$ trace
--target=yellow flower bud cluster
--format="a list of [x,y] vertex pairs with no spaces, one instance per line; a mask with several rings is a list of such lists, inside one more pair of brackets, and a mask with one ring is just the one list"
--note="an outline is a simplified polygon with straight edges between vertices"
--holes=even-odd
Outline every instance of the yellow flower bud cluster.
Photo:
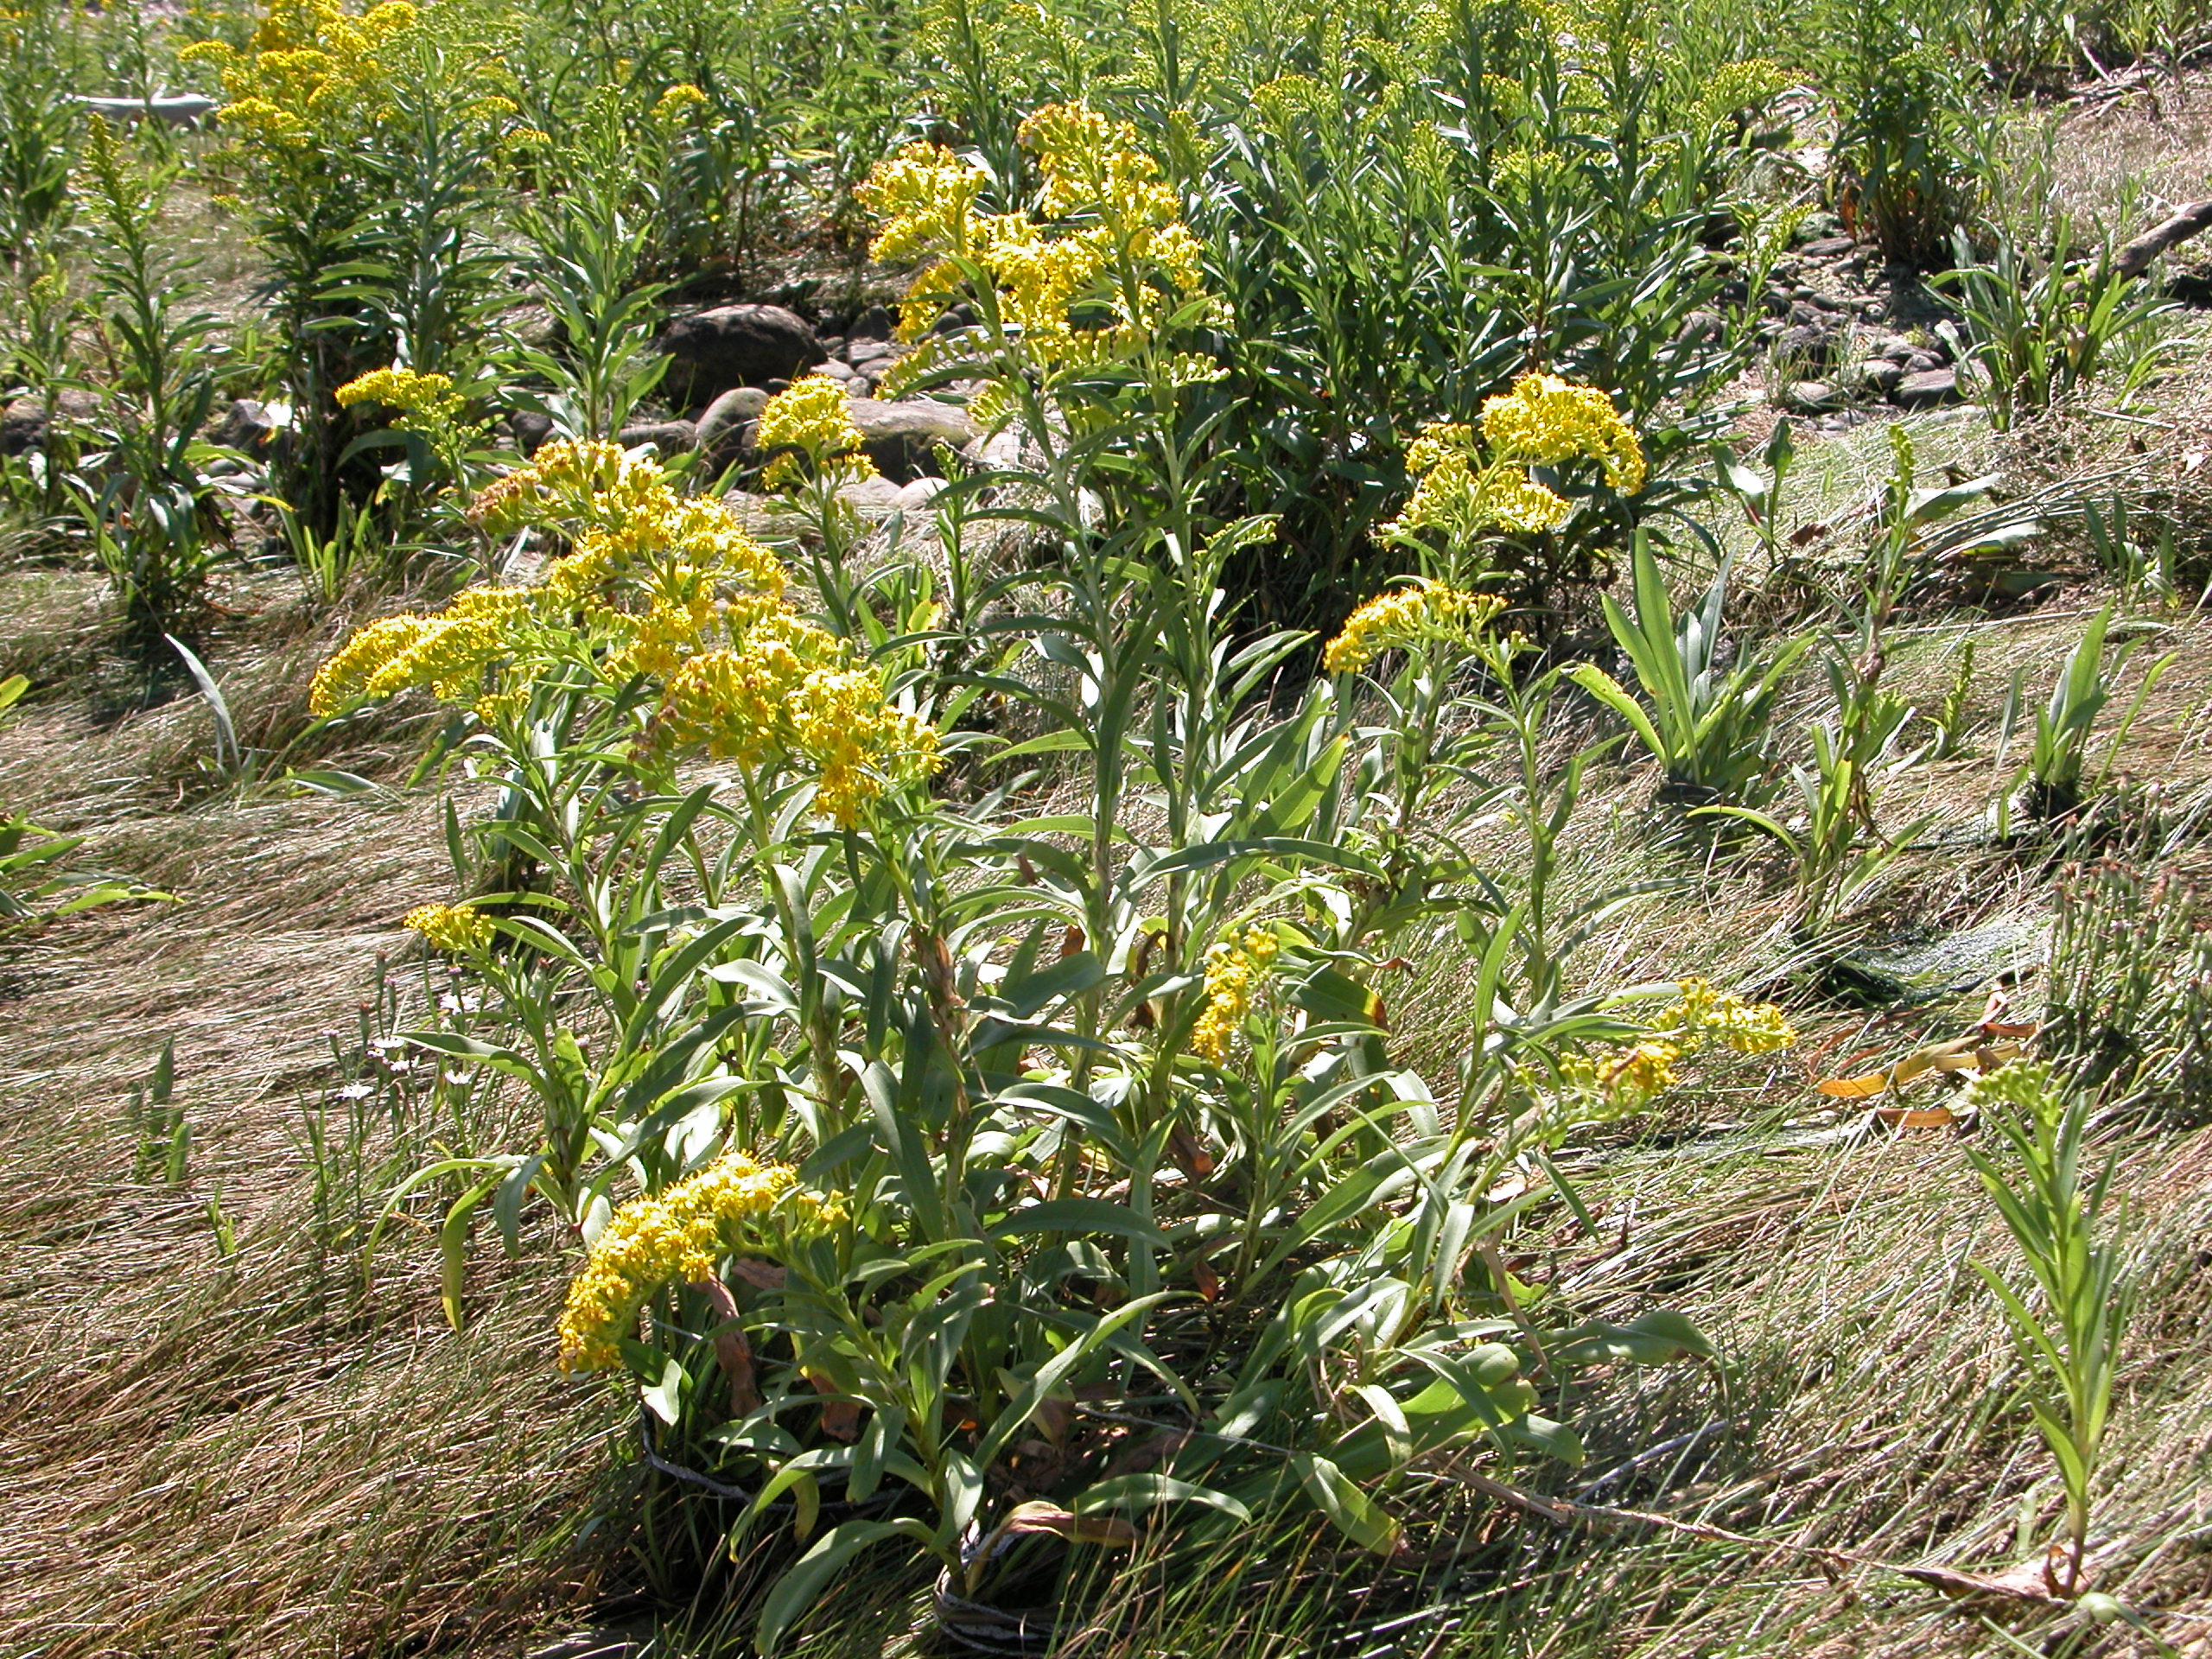
[[1211,947],[1207,954],[1204,986],[1206,1002],[1192,1028],[1188,1043],[1189,1052],[1217,1065],[1226,1058],[1231,1041],[1244,1022],[1256,986],[1269,970],[1281,947],[1279,937],[1271,930],[1254,925],[1234,941],[1222,941]]
[[310,694],[318,715],[414,688],[472,706],[486,723],[513,720],[529,705],[530,688],[556,671],[583,671],[601,690],[631,702],[640,682],[658,693],[658,709],[637,736],[640,752],[668,756],[687,746],[751,766],[789,766],[815,774],[817,811],[847,827],[887,787],[925,777],[939,763],[935,728],[893,704],[879,671],[855,660],[850,645],[799,617],[785,600],[785,572],[723,500],[677,496],[658,466],[605,442],[548,443],[531,464],[486,487],[470,509],[473,519],[497,537],[534,531],[570,545],[533,586],[466,589],[440,614],[388,617],[361,628],[321,669]]
[[874,476],[876,467],[861,450],[865,438],[851,417],[847,391],[840,382],[825,373],[805,376],[768,400],[759,418],[755,443],[774,456],[763,475],[763,485],[771,489],[802,480],[801,459],[815,477],[836,485]]
[[635,1198],[615,1210],[571,1284],[559,1323],[560,1366],[565,1371],[604,1370],[619,1363],[620,1338],[632,1332],[639,1312],[652,1295],[670,1282],[703,1282],[714,1278],[723,1258],[743,1250],[772,1253],[777,1235],[771,1220],[809,1230],[836,1224],[843,1212],[839,1200],[802,1188],[793,1170],[732,1151],[657,1195]]
[[1653,1018],[1649,1024],[1687,1052],[1694,1052],[1709,1042],[1718,1042],[1741,1055],[1754,1055],[1778,1051],[1794,1045],[1797,1036],[1781,1007],[1772,1003],[1750,1004],[1733,994],[1721,994],[1703,979],[1693,977],[1677,982],[1678,1000]]
[[[1024,121],[1020,137],[1034,150],[1044,182],[1037,219],[1025,213],[979,214],[976,206],[988,181],[982,171],[938,146],[912,145],[879,166],[857,192],[861,203],[882,220],[871,252],[886,261],[932,260],[912,281],[901,308],[900,338],[920,340],[963,293],[988,285],[999,328],[1045,380],[1127,360],[1160,334],[1169,317],[1204,287],[1200,245],[1181,218],[1179,200],[1128,123],[1112,121],[1079,103],[1046,105]],[[1170,359],[1170,372],[1179,382],[1210,378],[1215,365],[1184,353]],[[907,378],[941,360],[942,350],[927,345],[902,362],[899,375]],[[1001,406],[988,388],[977,405],[986,423]]]
[[1524,375],[1509,393],[1485,400],[1479,430],[1461,423],[1425,425],[1408,448],[1408,467],[1417,481],[1408,505],[1385,531],[1404,537],[1431,529],[1463,543],[1492,530],[1524,537],[1556,530],[1570,514],[1568,501],[1528,474],[1530,465],[1557,467],[1580,459],[1597,461],[1611,487],[1630,494],[1643,486],[1647,469],[1639,439],[1603,391],[1571,384],[1554,375]]
[[1558,1068],[1560,1083],[1569,1096],[1605,1115],[1624,1115],[1638,1110],[1680,1080],[1673,1067],[1681,1052],[1670,1043],[1647,1040],[1597,1058],[1573,1052],[1560,1057]]
[[450,906],[433,904],[415,907],[406,914],[403,924],[439,950],[452,955],[480,955],[490,948],[495,931],[492,921],[467,904]]
[[375,402],[427,424],[448,423],[457,419],[465,408],[465,400],[455,391],[450,377],[439,373],[420,373],[397,364],[391,367],[368,372],[339,388],[334,395],[340,405],[349,408],[364,402]]
[[1436,641],[1472,646],[1491,619],[1504,607],[1502,598],[1481,595],[1438,582],[1422,582],[1382,594],[1357,608],[1324,652],[1324,668],[1331,674],[1357,672],[1385,652]]

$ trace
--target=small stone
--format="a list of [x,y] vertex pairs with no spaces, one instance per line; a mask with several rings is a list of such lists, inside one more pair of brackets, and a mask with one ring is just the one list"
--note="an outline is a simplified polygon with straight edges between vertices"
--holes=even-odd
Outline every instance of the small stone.
[[527,460],[552,436],[556,423],[550,416],[534,410],[518,410],[507,416],[507,424],[514,438],[517,449]]
[[1719,313],[1708,310],[1698,310],[1691,313],[1686,317],[1677,337],[1678,343],[1688,344],[1718,342],[1724,338],[1726,332],[1726,321]]
[[848,384],[858,379],[857,372],[850,365],[833,358],[817,366],[814,372]]
[[1776,342],[1776,349],[1784,361],[1803,364],[1827,363],[1834,359],[1840,337],[1835,332],[1815,326],[1799,324],[1783,329]]
[[690,421],[676,420],[668,422],[640,423],[624,428],[617,435],[616,442],[626,450],[650,446],[663,461],[691,451],[697,446],[697,429]]
[[864,341],[890,342],[894,330],[894,320],[891,312],[884,306],[875,305],[861,312],[849,328],[848,338],[854,346]]
[[1954,400],[1958,394],[1956,372],[1949,369],[1936,369],[1906,374],[1891,391],[1891,397],[1899,406],[1910,409],[1929,408]]
[[0,456],[16,456],[35,449],[43,449],[47,442],[48,424],[43,413],[26,399],[20,406],[10,406],[0,418]]
[[1821,238],[1801,245],[1799,251],[1806,257],[1818,258],[1835,257],[1850,254],[1857,245],[1853,238],[1846,234]]
[[1799,380],[1790,384],[1784,392],[1783,401],[1785,407],[1794,413],[1810,414],[1823,412],[1834,407],[1840,399],[1837,388],[1828,382],[1818,380]]
[[242,398],[234,401],[213,435],[213,441],[219,446],[252,451],[270,447],[279,432],[288,429],[291,423],[289,408],[275,408],[257,399]]
[[696,429],[696,447],[710,465],[719,467],[738,458],[746,446],[748,429],[766,407],[770,394],[759,388],[739,386],[717,397],[698,416]]
[[1885,395],[1892,391],[1904,378],[1907,372],[1902,364],[1875,357],[1861,364],[1859,372],[1860,379],[1867,385]]
[[1931,372],[1944,367],[1944,359],[1936,353],[1924,349],[1915,348],[1910,351],[1904,359],[1904,365],[1910,372],[1917,373]]
[[901,485],[919,477],[942,474],[936,451],[941,446],[957,451],[974,439],[974,430],[964,409],[929,398],[914,398],[887,402],[856,397],[849,403],[849,416],[862,435],[864,450],[885,476]]

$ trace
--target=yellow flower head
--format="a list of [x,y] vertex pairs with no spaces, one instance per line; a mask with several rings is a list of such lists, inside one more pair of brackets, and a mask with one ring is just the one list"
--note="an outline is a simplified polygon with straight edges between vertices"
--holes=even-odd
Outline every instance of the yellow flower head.
[[871,245],[872,257],[888,262],[901,262],[947,249],[964,249],[972,210],[988,179],[983,171],[938,144],[912,144],[880,163],[855,192],[861,205],[884,222]]
[[1357,672],[1385,652],[1439,642],[1471,647],[1505,602],[1497,596],[1477,594],[1441,583],[1424,581],[1386,593],[1357,608],[1324,652],[1324,668],[1331,674]]
[[1645,462],[1637,435],[1617,411],[1609,395],[1595,388],[1574,385],[1554,375],[1534,373],[1522,376],[1510,393],[1485,400],[1481,416],[1482,435],[1497,459],[1551,466],[1581,457],[1599,461],[1611,487],[1629,494],[1641,488],[1645,478]]
[[435,436],[451,431],[466,410],[466,399],[455,391],[451,378],[441,373],[423,373],[397,365],[364,374],[336,390],[335,399],[344,408],[373,401],[395,411],[395,424],[402,429]]
[[759,418],[756,442],[761,449],[777,453],[763,480],[772,488],[798,475],[798,461],[802,455],[817,474],[833,470],[841,483],[874,475],[875,467],[860,452],[865,438],[851,418],[847,393],[842,385],[827,374],[815,373],[803,378],[769,400]]
[[442,951],[454,955],[479,956],[489,950],[495,931],[492,922],[467,904],[450,906],[432,904],[416,907],[408,912],[403,924]]
[[559,1325],[560,1366],[563,1371],[604,1370],[620,1362],[620,1340],[633,1332],[639,1313],[653,1294],[670,1282],[703,1282],[715,1276],[721,1259],[747,1249],[767,1253],[774,1247],[770,1219],[805,1230],[835,1224],[843,1213],[838,1199],[802,1188],[793,1170],[732,1151],[657,1196],[636,1198],[616,1209],[570,1286]]
[[1733,994],[1719,993],[1706,980],[1692,977],[1678,982],[1678,1000],[1652,1019],[1652,1028],[1666,1034],[1687,1052],[1716,1040],[1738,1054],[1751,1055],[1774,1052],[1792,1046],[1796,1036],[1782,1008],[1772,1003],[1750,1004]]
[[651,118],[657,122],[669,122],[679,118],[687,109],[705,105],[709,101],[704,92],[696,86],[688,82],[678,82],[667,88],[657,101],[651,112]]
[[1279,936],[1270,929],[1253,925],[1234,941],[1218,942],[1208,950],[1205,976],[1205,1004],[1193,1025],[1188,1042],[1189,1052],[1217,1065],[1225,1060],[1231,1041],[1244,1023],[1256,986],[1268,972],[1281,947]]

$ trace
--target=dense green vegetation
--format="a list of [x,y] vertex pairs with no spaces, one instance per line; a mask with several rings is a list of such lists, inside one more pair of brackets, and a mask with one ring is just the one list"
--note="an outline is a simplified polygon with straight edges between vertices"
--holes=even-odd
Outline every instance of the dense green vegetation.
[[2206,378],[2189,238],[2211,217],[2194,7],[1446,0],[1408,7],[677,0],[72,10],[0,12],[0,1073],[14,1589],[0,1592],[6,1652],[1853,1654],[2211,1652],[2212,951],[2205,908]]

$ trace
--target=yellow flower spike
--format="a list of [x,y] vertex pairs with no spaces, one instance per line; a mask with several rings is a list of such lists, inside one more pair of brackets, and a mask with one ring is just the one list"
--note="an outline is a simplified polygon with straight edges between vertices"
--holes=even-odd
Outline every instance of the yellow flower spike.
[[480,955],[490,948],[495,931],[493,923],[468,905],[447,906],[433,904],[416,907],[406,914],[403,924],[439,950],[452,955]]
[[1217,943],[1208,950],[1205,976],[1205,1005],[1193,1025],[1187,1045],[1189,1052],[1218,1065],[1226,1058],[1231,1041],[1243,1027],[1256,986],[1269,970],[1281,948],[1280,938],[1270,929],[1253,925],[1236,940]]
[[1497,596],[1478,594],[1437,582],[1421,582],[1381,594],[1356,609],[1324,652],[1324,670],[1332,674],[1358,671],[1386,651],[1433,642],[1472,646],[1505,603]]
[[620,1363],[620,1340],[632,1333],[645,1301],[670,1282],[701,1282],[714,1277],[723,1257],[747,1249],[770,1250],[773,1234],[763,1224],[772,1217],[804,1231],[839,1224],[844,1213],[841,1199],[802,1187],[793,1170],[732,1151],[658,1195],[630,1200],[614,1211],[570,1286],[558,1329],[563,1371],[605,1370]]
[[451,423],[465,411],[466,401],[455,391],[450,377],[439,373],[423,374],[397,364],[389,368],[370,372],[338,388],[334,396],[340,405],[349,408],[364,402],[377,402],[425,424]]
[[876,474],[874,463],[860,453],[865,438],[852,419],[844,385],[825,373],[809,374],[771,398],[760,416],[756,434],[757,446],[776,454],[764,475],[764,483],[772,489],[798,480],[796,457],[803,454],[817,474],[833,471],[838,482],[854,481]]

